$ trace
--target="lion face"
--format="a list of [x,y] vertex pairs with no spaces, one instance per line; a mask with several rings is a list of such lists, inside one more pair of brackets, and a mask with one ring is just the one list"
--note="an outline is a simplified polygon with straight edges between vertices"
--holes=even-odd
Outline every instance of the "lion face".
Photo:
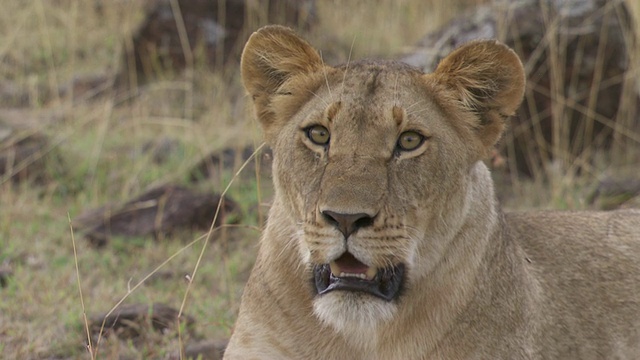
[[[301,234],[298,240],[301,259],[311,271],[316,293],[315,309],[326,320],[336,318],[336,309],[344,308],[344,313],[362,317],[359,322],[391,316],[404,287],[411,286],[411,277],[422,277],[439,258],[446,244],[442,241],[428,241],[427,238],[446,238],[447,231],[458,226],[455,222],[456,214],[446,214],[446,208],[464,208],[465,196],[462,169],[468,170],[471,164],[470,153],[458,154],[455,150],[465,139],[446,121],[447,116],[428,93],[428,87],[414,70],[401,65],[387,64],[351,64],[349,69],[341,69],[329,75],[328,83],[309,90],[314,94],[278,133],[274,146],[274,172],[279,187],[286,187],[287,205],[291,215],[300,226]],[[359,320],[348,314],[347,324]]]
[[335,68],[324,65],[314,49],[289,30],[281,27],[268,27],[254,34],[245,48],[242,63],[243,82],[252,97],[267,140],[273,149],[276,199],[299,230],[294,240],[302,266],[308,274],[315,314],[342,332],[374,328],[379,322],[391,320],[402,302],[403,294],[412,290],[424,278],[435,272],[448,250],[455,235],[468,218],[469,184],[478,163],[497,141],[504,127],[504,117],[513,113],[522,96],[524,78],[519,60],[509,49],[494,42],[478,42],[459,50],[444,60],[434,74],[424,74],[409,66],[394,62],[360,62]]

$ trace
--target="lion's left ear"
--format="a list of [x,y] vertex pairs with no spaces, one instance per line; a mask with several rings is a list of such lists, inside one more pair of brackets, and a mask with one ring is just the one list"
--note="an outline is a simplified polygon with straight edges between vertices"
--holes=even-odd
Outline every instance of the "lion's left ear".
[[455,50],[441,61],[434,73],[438,82],[453,90],[454,95],[463,107],[477,115],[478,122],[473,125],[486,151],[498,141],[504,130],[506,118],[514,114],[522,101],[525,85],[525,76],[522,64],[517,55],[508,47],[494,40],[484,40],[471,42]]

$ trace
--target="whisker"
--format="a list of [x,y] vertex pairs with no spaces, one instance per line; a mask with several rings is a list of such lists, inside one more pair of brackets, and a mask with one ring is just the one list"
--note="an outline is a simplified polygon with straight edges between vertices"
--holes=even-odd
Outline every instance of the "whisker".
[[[298,237],[300,234],[296,232],[296,236],[291,237],[287,240],[279,253],[275,255],[276,262],[282,262],[282,258],[291,256],[290,255],[292,251],[297,255],[298,251],[295,247],[297,242]],[[302,261],[297,262],[297,270],[299,271],[301,267],[306,266]]]
[[430,110],[429,108],[424,108],[411,112],[407,112],[407,116],[412,116],[420,114],[426,112]]
[[345,70],[343,75],[342,84],[342,89],[340,97],[339,101],[340,100],[341,101],[344,94],[345,89],[346,77],[348,72],[351,59],[352,53],[356,38],[356,35],[354,35],[351,45],[347,61]]
[[398,82],[399,74],[396,74],[395,82],[394,87],[394,106],[399,106],[398,101],[398,97],[397,99],[398,93]]
[[326,70],[326,65],[322,56],[322,52],[320,52],[321,62],[322,60],[323,66],[323,72],[327,89],[328,90],[330,99],[333,99],[333,97],[331,89],[329,84],[328,77]]
[[418,101],[408,106],[405,110],[408,111],[413,107],[424,102],[424,100],[419,100],[421,101]]
[[324,103],[326,107],[329,107],[329,103],[323,98],[314,92],[309,90],[308,92],[312,94],[314,96],[320,100]]

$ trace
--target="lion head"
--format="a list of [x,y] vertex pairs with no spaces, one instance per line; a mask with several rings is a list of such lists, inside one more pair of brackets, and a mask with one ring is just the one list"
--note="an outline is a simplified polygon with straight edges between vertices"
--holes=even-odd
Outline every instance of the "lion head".
[[522,99],[525,79],[521,62],[512,50],[494,40],[470,42],[446,57],[432,74],[425,74],[413,67],[394,61],[374,61],[352,62],[336,67],[326,65],[315,49],[289,29],[271,25],[251,35],[243,53],[241,69],[244,85],[251,96],[266,139],[274,154],[273,170],[276,193],[274,203],[279,215],[269,220],[296,229],[286,243],[294,248],[300,270],[308,279],[315,316],[342,332],[371,328],[394,317],[404,295],[417,287],[428,276],[438,278],[437,273],[451,273],[450,253],[470,252],[464,241],[454,236],[463,228],[493,218],[493,193],[487,170],[481,160],[487,156],[503,132],[506,118],[516,110]]

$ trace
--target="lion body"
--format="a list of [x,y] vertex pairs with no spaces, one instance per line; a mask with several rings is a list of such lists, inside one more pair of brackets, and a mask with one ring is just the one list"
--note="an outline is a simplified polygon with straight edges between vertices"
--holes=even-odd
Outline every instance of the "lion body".
[[[394,62],[359,62],[336,68],[325,65],[312,47],[288,29],[271,26],[256,32],[246,45],[242,61],[243,81],[253,101],[267,141],[273,150],[275,196],[256,262],[244,292],[236,326],[224,357],[231,359],[640,359],[640,211],[594,212],[540,212],[502,213],[496,200],[489,171],[482,162],[501,135],[507,119],[520,103],[524,87],[523,67],[512,51],[494,41],[474,42],[447,56],[432,75]],[[348,253],[359,267],[383,274],[386,268],[402,274],[401,287],[385,299],[349,289],[321,293],[318,283],[324,281],[314,270],[323,264],[337,264]],[[383,275],[368,278],[363,269],[358,275],[373,283]]]

